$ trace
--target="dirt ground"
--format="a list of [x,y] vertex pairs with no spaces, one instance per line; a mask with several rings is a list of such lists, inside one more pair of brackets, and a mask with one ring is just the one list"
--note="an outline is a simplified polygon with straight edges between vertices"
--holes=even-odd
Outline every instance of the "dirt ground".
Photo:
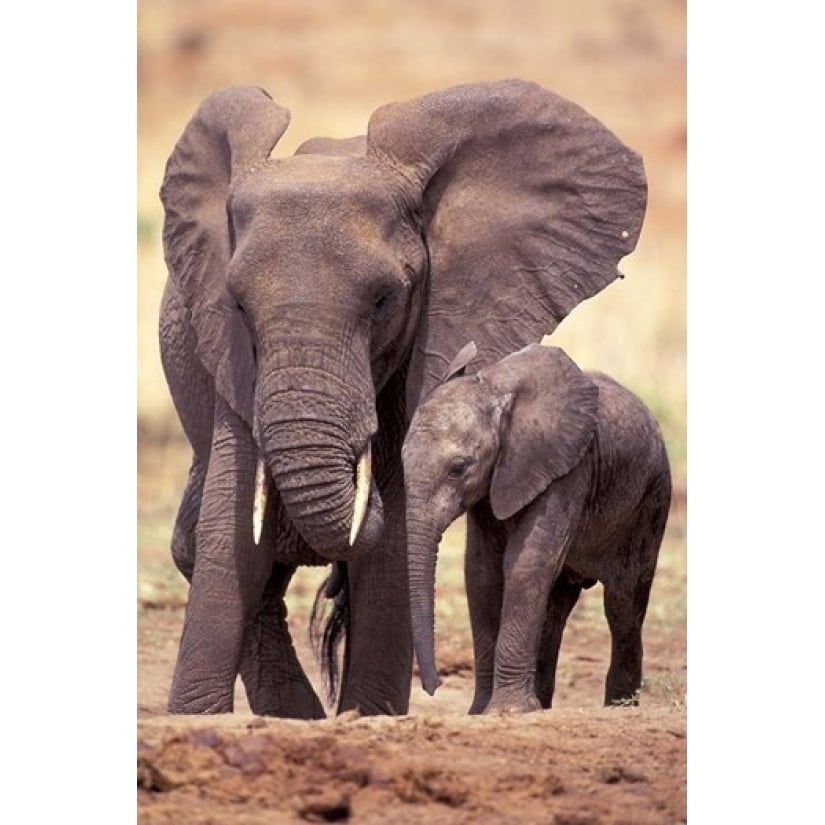
[[[139,823],[220,823],[226,825],[320,821],[371,823],[545,823],[552,825],[668,825],[687,821],[686,487],[684,357],[685,205],[685,3],[672,0],[585,0],[562,2],[430,0],[411,5],[379,0],[356,4],[343,2],[143,0],[138,4],[138,602],[137,812]],[[562,648],[553,710],[520,716],[467,717],[472,691],[472,655],[461,571],[461,522],[445,535],[438,568],[437,659],[444,684],[432,698],[414,680],[410,712],[400,718],[333,717],[312,723],[253,717],[239,687],[232,716],[176,718],[164,713],[183,620],[186,590],[169,557],[169,535],[189,462],[161,375],[156,348],[157,309],[165,273],[160,242],[161,215],[157,195],[168,153],[198,102],[215,87],[231,83],[260,83],[293,112],[293,122],[276,154],[287,154],[312,134],[344,136],[363,132],[369,113],[380,105],[457,83],[516,76],[534,80],[582,104],[643,155],[650,185],[649,206],[639,247],[622,268],[628,276],[577,310],[552,338],[585,366],[605,369],[640,393],[661,420],[674,468],[676,491],[645,626],[644,682],[640,707],[605,709],[600,705],[610,649],[599,585],[585,592],[569,621]],[[299,569],[288,593],[291,632],[307,673],[320,693],[321,681],[307,642],[308,615],[323,569]]]

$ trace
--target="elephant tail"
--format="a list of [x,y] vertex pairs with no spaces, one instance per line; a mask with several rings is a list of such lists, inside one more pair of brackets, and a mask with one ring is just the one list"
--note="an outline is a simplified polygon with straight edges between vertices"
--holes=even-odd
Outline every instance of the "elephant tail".
[[[350,615],[347,562],[343,561],[335,561],[332,565],[330,574],[320,586],[316,594],[311,613],[309,630],[310,642],[320,664],[326,690],[326,699],[329,705],[334,705],[337,699],[340,683],[338,655],[339,647],[348,630]],[[330,600],[332,604],[331,610],[327,607]]]

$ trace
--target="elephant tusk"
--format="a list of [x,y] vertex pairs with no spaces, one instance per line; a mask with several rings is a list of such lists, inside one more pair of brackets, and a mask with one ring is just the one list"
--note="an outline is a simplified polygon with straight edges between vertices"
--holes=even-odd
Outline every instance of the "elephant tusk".
[[349,542],[350,547],[354,544],[358,536],[368,507],[371,485],[371,443],[369,440],[358,461],[355,484],[355,498]]
[[256,546],[259,544],[262,532],[264,516],[267,498],[267,482],[263,460],[259,458],[256,465],[252,520],[254,542]]

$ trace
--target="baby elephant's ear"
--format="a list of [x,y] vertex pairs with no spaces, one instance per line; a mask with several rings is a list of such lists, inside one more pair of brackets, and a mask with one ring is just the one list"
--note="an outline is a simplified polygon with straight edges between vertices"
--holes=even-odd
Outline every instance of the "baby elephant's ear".
[[445,383],[455,377],[459,377],[464,374],[466,368],[469,362],[473,360],[477,355],[478,351],[474,342],[470,340],[457,354],[448,367],[441,383]]
[[500,453],[491,478],[490,499],[493,512],[497,519],[509,518],[530,503],[554,481],[570,472],[583,458],[592,441],[597,424],[599,398],[597,387],[561,349],[533,344],[480,372],[478,378],[491,385],[495,394],[513,394],[509,414],[502,419]]

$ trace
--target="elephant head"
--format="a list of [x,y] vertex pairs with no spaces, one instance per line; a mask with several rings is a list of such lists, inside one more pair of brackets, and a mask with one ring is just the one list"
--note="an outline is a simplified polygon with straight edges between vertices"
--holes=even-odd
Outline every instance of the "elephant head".
[[464,348],[448,370],[445,379],[415,411],[403,448],[407,514],[409,586],[414,647],[424,688],[432,694],[439,684],[434,654],[434,599],[436,559],[440,537],[449,524],[488,495],[492,515],[501,522],[512,518],[529,505],[557,479],[562,478],[581,462],[596,432],[599,390],[561,349],[532,344],[471,376],[463,375],[466,364],[475,354],[473,345]]
[[583,109],[532,83],[512,80],[460,86],[380,108],[370,118],[366,138],[311,140],[290,158],[270,158],[270,153],[289,123],[289,113],[260,88],[226,87],[206,99],[189,122],[168,161],[161,196],[165,209],[163,242],[170,275],[190,316],[198,355],[220,395],[249,426],[253,448],[236,460],[250,480],[262,458],[267,483],[274,481],[290,519],[313,548],[328,558],[347,558],[376,545],[383,528],[381,492],[369,476],[370,454],[380,462],[398,462],[399,427],[389,430],[383,417],[394,415],[406,422],[419,402],[437,382],[451,353],[471,337],[478,345],[477,369],[550,332],[576,305],[618,277],[617,262],[635,248],[646,205],[646,182],[640,158]]

